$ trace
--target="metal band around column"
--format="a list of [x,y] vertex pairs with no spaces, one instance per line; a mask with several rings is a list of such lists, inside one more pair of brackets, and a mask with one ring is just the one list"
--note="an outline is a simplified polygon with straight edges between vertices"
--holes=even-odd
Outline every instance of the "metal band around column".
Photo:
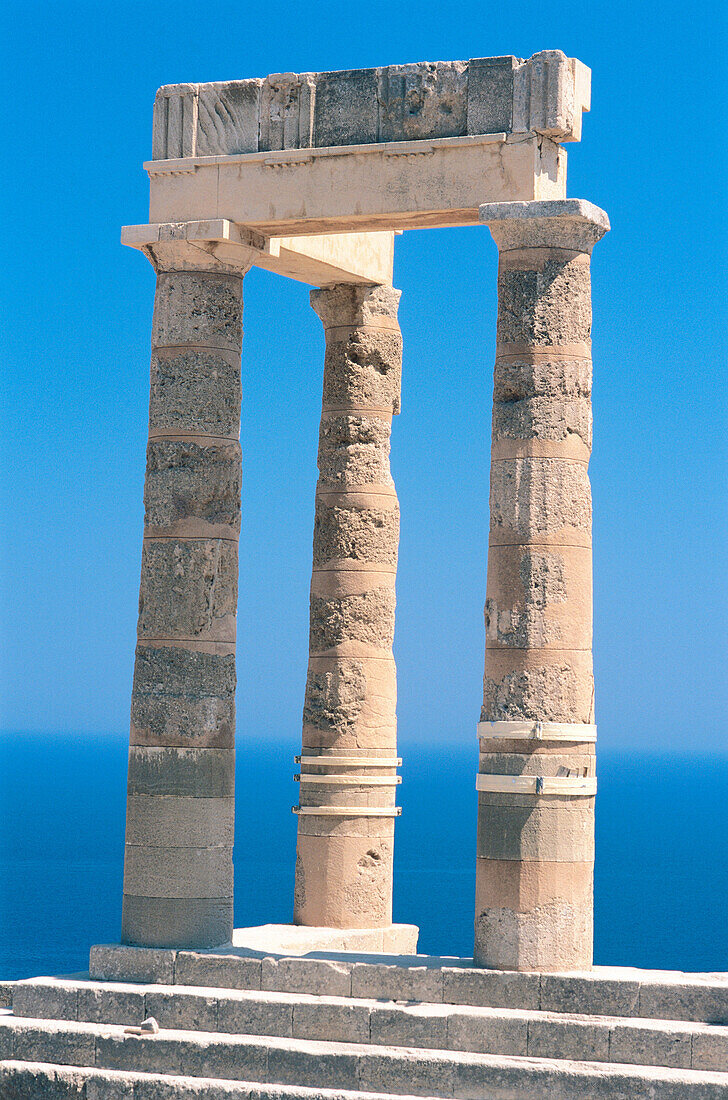
[[[323,775],[314,773],[294,774],[294,781],[307,784],[335,786],[376,786],[389,787],[401,784],[401,776],[364,776],[336,774]],[[327,756],[301,756],[294,757],[295,762],[307,766],[323,767],[370,768],[387,768],[400,767],[402,758]],[[346,816],[393,817],[401,815],[401,807],[378,807],[294,806],[291,811],[297,814],[324,816]]]
[[361,807],[357,806],[343,807],[330,806],[318,807],[310,807],[292,806],[292,812],[298,815],[333,816],[368,817],[399,817],[402,811],[400,807],[385,808],[377,807]]
[[504,775],[478,774],[476,778],[476,790],[480,792],[530,794],[540,795],[557,794],[586,797],[595,795],[597,787],[596,777]]
[[401,776],[366,776],[362,777],[343,775],[296,774],[293,780],[297,782],[324,785],[353,786],[395,786],[401,784]]
[[544,721],[519,721],[478,722],[478,738],[513,740],[537,740],[560,741],[577,743],[584,742],[597,742],[597,728],[595,724],[561,723]]
[[399,767],[402,763],[402,758],[360,757],[333,756],[308,756],[300,755],[294,757],[294,762],[298,764],[324,767],[325,766],[366,767]]

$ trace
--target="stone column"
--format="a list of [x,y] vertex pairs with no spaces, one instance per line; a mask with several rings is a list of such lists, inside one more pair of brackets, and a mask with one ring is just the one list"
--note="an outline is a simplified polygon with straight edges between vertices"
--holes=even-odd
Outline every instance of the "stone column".
[[610,225],[604,212],[580,199],[492,204],[479,208],[499,248],[497,341],[494,386],[484,692],[480,736],[475,936],[475,960],[484,966],[513,970],[561,970],[589,968],[592,960],[595,758],[594,694],[592,662],[591,498],[588,471],[591,441],[590,253]]
[[295,924],[351,928],[384,927],[392,922],[392,871],[396,784],[396,671],[392,652],[399,525],[399,507],[389,468],[391,418],[400,409],[401,337],[396,315],[400,293],[389,286],[339,285],[311,292],[311,303],[324,324],[326,339],[322,417],[320,429],[310,616],[310,656],[304,708],[300,785],[294,916]]
[[232,857],[234,810],[235,648],[241,473],[239,434],[241,397],[242,279],[250,251],[241,248],[240,261],[218,262],[208,247],[171,241],[145,249],[157,272],[151,360],[149,432],[137,646],[132,695],[122,933],[124,944],[209,947],[230,941],[233,927],[233,880]]

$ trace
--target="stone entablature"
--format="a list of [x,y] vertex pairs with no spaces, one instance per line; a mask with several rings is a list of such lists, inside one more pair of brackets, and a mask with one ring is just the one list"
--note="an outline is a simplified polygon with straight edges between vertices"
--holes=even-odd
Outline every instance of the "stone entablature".
[[158,160],[438,139],[489,134],[535,133],[559,142],[581,140],[581,112],[590,108],[590,69],[559,51],[543,51],[526,60],[508,56],[441,62],[427,62],[334,72],[272,74],[265,78],[198,84],[167,85],[158,90],[154,109],[153,160]]

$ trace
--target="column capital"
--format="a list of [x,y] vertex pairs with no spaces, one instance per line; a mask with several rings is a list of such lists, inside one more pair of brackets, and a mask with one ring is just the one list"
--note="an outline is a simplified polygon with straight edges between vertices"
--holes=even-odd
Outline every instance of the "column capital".
[[174,271],[192,271],[243,276],[253,265],[259,253],[258,242],[225,218],[213,220],[126,226],[122,228],[121,240],[122,244],[138,249],[149,259],[157,274]]
[[368,325],[385,328],[393,328],[399,331],[396,319],[401,292],[390,285],[362,285],[339,284],[326,288],[312,290],[310,296],[311,306],[320,318],[325,329],[341,326],[346,327]]
[[593,247],[611,227],[605,211],[584,199],[565,199],[493,203],[484,204],[479,207],[479,221],[488,226],[500,252],[533,248],[559,248],[590,254]]

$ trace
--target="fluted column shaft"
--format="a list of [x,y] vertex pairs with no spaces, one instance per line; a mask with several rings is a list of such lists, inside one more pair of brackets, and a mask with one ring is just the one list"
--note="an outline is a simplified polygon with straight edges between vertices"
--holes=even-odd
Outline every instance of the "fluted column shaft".
[[483,965],[512,970],[561,970],[592,966],[595,740],[592,632],[591,495],[587,469],[591,448],[591,343],[590,252],[609,225],[603,212],[579,199],[554,202],[492,204],[480,210],[499,247],[497,343],[494,388],[484,696],[481,716],[475,934],[475,959]]
[[144,499],[145,507],[137,645],[132,695],[122,929],[122,941],[129,944],[209,947],[230,941],[233,927],[232,852],[234,812],[235,648],[241,473],[239,434],[241,398],[242,278],[248,264],[220,263],[202,249],[169,242],[148,253],[157,273],[151,361],[149,431]]
[[311,303],[324,324],[326,339],[322,416],[320,428],[311,598],[310,655],[304,707],[294,913],[294,923],[312,926],[379,927],[392,921],[392,871],[396,784],[396,671],[392,652],[399,525],[399,508],[388,462],[392,413],[399,413],[402,341],[396,317],[400,293],[390,287],[339,285],[311,292]]

